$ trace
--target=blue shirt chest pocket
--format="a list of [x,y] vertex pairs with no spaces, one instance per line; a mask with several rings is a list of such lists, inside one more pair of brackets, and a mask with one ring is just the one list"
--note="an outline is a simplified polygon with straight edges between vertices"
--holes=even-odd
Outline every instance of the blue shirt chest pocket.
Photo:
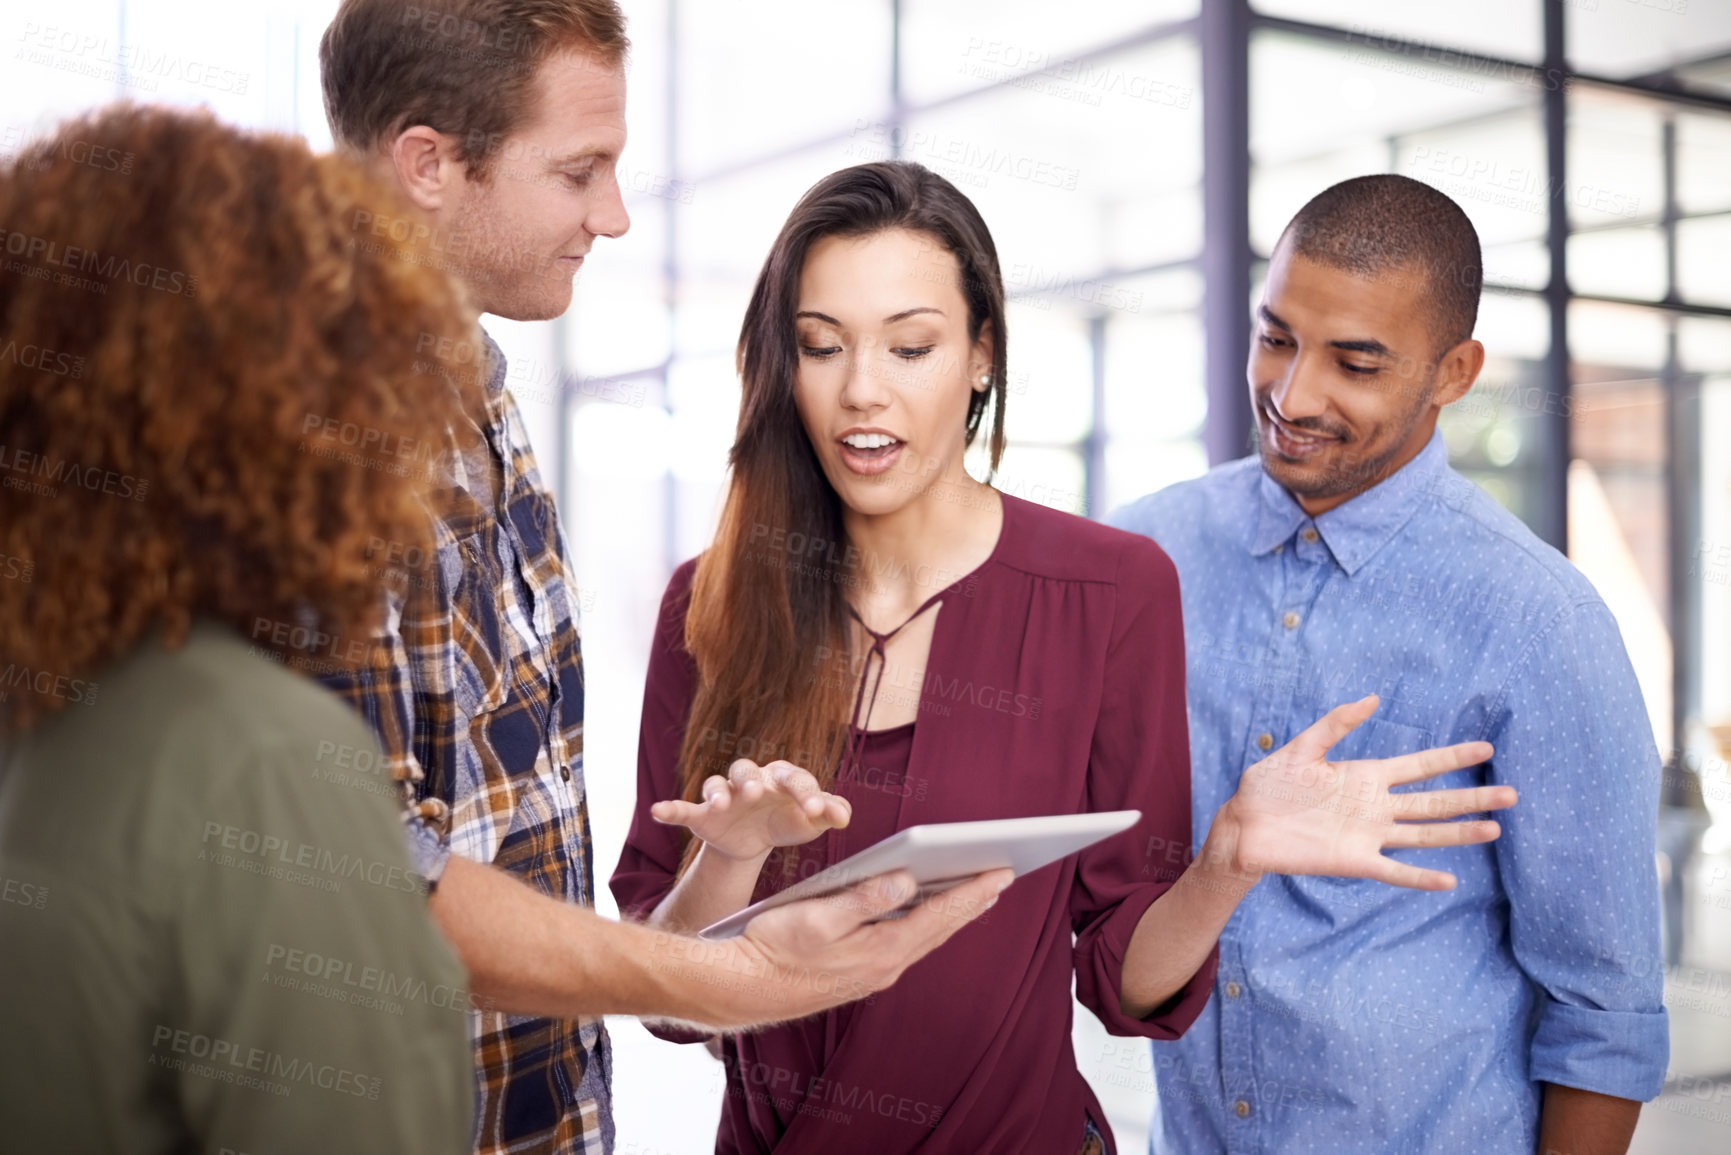
[[[1382,716],[1390,705],[1385,703],[1378,712],[1335,745],[1326,757],[1332,762],[1366,759],[1385,759],[1418,752],[1436,746],[1439,741],[1433,730],[1410,722]],[[1396,793],[1403,793],[1484,785],[1483,767],[1473,766],[1393,788]],[[1327,707],[1317,707],[1313,716],[1320,719]]]
[[[1332,762],[1387,758],[1414,753],[1432,746],[1431,730],[1380,716],[1386,705],[1333,746],[1326,757]],[[1294,736],[1306,724],[1325,715],[1333,705],[1317,705],[1308,713],[1300,711],[1294,722],[1301,723],[1294,731]]]
[[[1384,707],[1331,748],[1327,758],[1332,762],[1366,759],[1384,759],[1420,752],[1447,740],[1438,738],[1434,730],[1422,726],[1381,716]],[[1397,794],[1484,785],[1483,766],[1470,766],[1462,769],[1392,788]],[[1325,710],[1318,709],[1315,716],[1321,717]]]
[[[1438,744],[1430,729],[1380,716],[1386,705],[1330,749],[1327,759],[1335,763],[1364,759],[1381,759],[1416,753]],[[1334,917],[1343,922],[1402,901],[1407,892],[1370,880],[1322,877],[1282,878],[1282,885],[1335,909]],[[1469,767],[1393,788],[1398,794],[1483,785],[1483,767]],[[1387,850],[1388,856],[1434,868],[1459,869],[1456,864],[1437,861],[1438,850]],[[1330,707],[1316,706],[1311,717],[1320,718]],[[1294,721],[1307,717],[1301,712]]]

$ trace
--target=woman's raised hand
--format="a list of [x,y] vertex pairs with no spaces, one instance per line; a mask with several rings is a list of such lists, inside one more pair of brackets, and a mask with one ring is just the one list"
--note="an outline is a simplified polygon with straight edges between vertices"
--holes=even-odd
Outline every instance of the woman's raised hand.
[[844,798],[821,790],[813,774],[789,762],[777,761],[761,766],[745,758],[732,762],[726,777],[714,774],[703,782],[701,804],[677,800],[656,802],[649,811],[657,821],[685,826],[713,852],[741,862],[764,857],[775,847],[804,844],[831,828],[845,828],[851,817],[851,806]]
[[1275,873],[1370,878],[1406,888],[1452,890],[1457,880],[1447,872],[1421,868],[1384,856],[1386,848],[1459,846],[1488,842],[1500,836],[1500,825],[1492,820],[1438,821],[1515,805],[1517,792],[1510,786],[1495,786],[1392,794],[1390,788],[1484,762],[1493,755],[1490,743],[1472,742],[1381,759],[1331,763],[1324,758],[1329,749],[1375,712],[1375,695],[1337,707],[1284,746],[1245,771],[1236,794],[1221,809],[1215,823],[1231,854],[1235,870],[1246,874]]

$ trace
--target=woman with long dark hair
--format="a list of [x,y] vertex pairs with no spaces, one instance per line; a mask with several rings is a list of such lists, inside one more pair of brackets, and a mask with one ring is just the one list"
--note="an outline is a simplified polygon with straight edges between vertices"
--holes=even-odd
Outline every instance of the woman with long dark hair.
[[651,657],[641,731],[638,809],[612,886],[622,909],[669,930],[695,930],[907,826],[926,823],[1136,808],[1137,826],[1018,881],[990,912],[875,998],[777,1028],[723,1039],[728,1088],[717,1151],[1052,1152],[1110,1150],[1110,1131],[1070,1052],[1071,988],[1114,1034],[1172,1039],[1193,1021],[1213,986],[1216,938],[1242,895],[1264,871],[1353,875],[1436,889],[1450,878],[1381,856],[1383,847],[1483,842],[1498,834],[1494,821],[1397,826],[1395,818],[1443,818],[1512,804],[1507,789],[1389,795],[1388,787],[1484,760],[1482,742],[1380,762],[1327,764],[1326,749],[1374,710],[1374,699],[1342,707],[1249,770],[1192,861],[1182,625],[1176,571],[1153,542],[1003,494],[964,471],[963,452],[983,430],[994,470],[1004,449],[1007,330],[998,256],[977,210],[950,183],[915,164],[860,165],[825,178],[800,201],[774,244],[751,297],[738,349],[743,395],[728,495],[713,546],[669,582]]

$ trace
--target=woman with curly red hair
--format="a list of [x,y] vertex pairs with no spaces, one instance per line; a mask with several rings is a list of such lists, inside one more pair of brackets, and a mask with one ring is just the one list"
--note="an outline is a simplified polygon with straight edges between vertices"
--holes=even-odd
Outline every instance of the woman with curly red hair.
[[[458,1153],[469,1148],[472,1108],[464,970],[431,921],[401,833],[398,793],[361,718],[297,671],[361,658],[384,601],[379,552],[426,548],[421,492],[463,404],[464,383],[408,371],[425,339],[474,339],[474,320],[456,287],[390,239],[356,247],[350,217],[395,202],[360,168],[287,137],[244,135],[205,116],[122,106],[65,126],[0,170],[0,852],[0,968],[8,988],[0,1003],[0,1133],[20,1150],[348,1150]],[[130,172],[74,158],[129,155]]]

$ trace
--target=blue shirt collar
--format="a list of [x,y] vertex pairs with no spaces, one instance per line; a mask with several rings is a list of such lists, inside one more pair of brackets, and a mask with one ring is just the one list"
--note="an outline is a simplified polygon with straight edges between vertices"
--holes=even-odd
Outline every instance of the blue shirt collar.
[[1252,556],[1262,556],[1287,543],[1306,522],[1312,522],[1337,563],[1350,575],[1354,573],[1403,528],[1441,478],[1447,467],[1447,454],[1440,431],[1436,431],[1420,453],[1390,477],[1312,520],[1289,492],[1262,469],[1257,483],[1258,509],[1249,545]]

